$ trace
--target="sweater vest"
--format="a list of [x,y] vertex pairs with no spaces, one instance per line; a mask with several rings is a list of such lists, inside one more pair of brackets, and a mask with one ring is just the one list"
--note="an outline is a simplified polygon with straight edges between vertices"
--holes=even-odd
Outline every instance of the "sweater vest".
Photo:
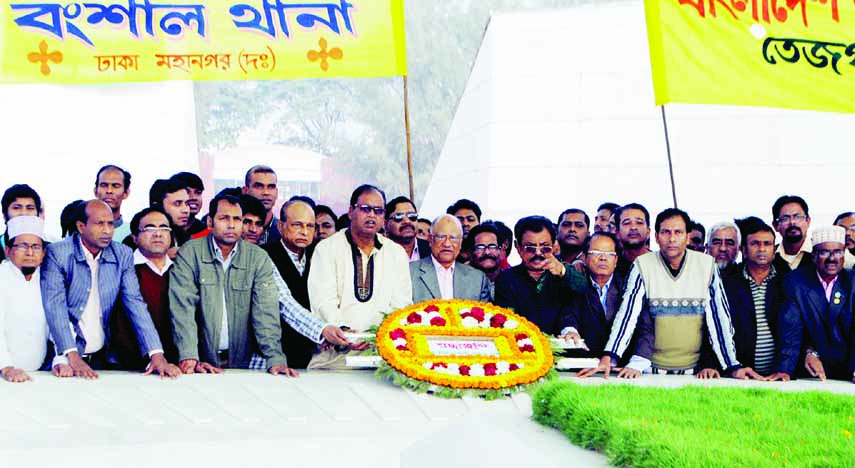
[[684,263],[676,278],[671,274],[660,253],[656,252],[643,255],[635,261],[644,282],[648,307],[654,326],[654,347],[651,360],[654,366],[663,369],[685,369],[694,368],[698,362],[702,343],[705,313],[710,297],[709,287],[714,273],[715,264],[711,256],[687,250]]

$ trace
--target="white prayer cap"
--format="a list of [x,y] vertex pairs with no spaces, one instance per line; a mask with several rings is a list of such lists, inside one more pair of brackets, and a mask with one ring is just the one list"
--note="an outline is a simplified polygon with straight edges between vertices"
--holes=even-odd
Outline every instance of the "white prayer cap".
[[841,226],[835,226],[825,226],[814,229],[812,235],[812,245],[815,246],[822,243],[831,242],[835,242],[845,244],[846,229]]
[[34,235],[44,240],[44,223],[42,219],[36,216],[17,216],[7,221],[7,232],[10,239],[11,239],[23,234],[27,234]]

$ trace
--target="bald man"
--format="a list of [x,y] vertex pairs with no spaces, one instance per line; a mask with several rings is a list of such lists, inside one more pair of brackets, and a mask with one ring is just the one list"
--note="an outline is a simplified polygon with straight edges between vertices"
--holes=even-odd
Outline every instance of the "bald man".
[[432,222],[429,239],[432,254],[416,262],[410,263],[410,274],[412,283],[413,299],[415,303],[433,299],[464,299],[485,302],[490,302],[490,283],[485,274],[481,271],[456,261],[461,249],[463,237],[463,230],[460,221],[454,216],[446,214],[438,217]]

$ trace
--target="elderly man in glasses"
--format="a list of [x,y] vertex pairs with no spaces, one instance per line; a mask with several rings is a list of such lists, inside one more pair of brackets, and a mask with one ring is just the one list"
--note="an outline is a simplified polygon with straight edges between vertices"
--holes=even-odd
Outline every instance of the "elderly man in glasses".
[[[413,303],[407,253],[401,246],[378,233],[385,218],[385,195],[379,188],[369,185],[363,185],[356,188],[351,196],[348,214],[351,221],[350,227],[333,235],[316,246],[308,281],[309,300],[312,312],[316,313],[326,322],[354,332],[365,332],[371,327],[380,324],[384,315]],[[344,365],[346,353],[350,350],[365,350],[369,345],[362,341],[356,341],[347,346],[322,346],[321,352],[312,358],[308,368],[338,368]]]
[[542,216],[529,216],[519,220],[514,229],[517,250],[522,260],[521,264],[503,271],[496,279],[495,288],[495,305],[511,309],[536,324],[544,334],[559,335],[570,326],[569,315],[569,303],[573,296],[586,288],[586,278],[574,269],[563,264],[553,255],[556,241],[556,231],[552,221]]
[[431,247],[428,241],[417,238],[419,219],[419,215],[413,202],[405,196],[399,196],[388,202],[385,206],[385,231],[387,236],[396,243],[403,247],[408,256],[410,262],[416,262],[431,255]]
[[462,246],[463,236],[462,225],[456,217],[446,214],[435,219],[431,226],[429,257],[410,263],[410,272],[412,283],[414,303],[435,299],[464,299],[485,302],[490,302],[490,284],[484,273],[476,269],[456,261]]

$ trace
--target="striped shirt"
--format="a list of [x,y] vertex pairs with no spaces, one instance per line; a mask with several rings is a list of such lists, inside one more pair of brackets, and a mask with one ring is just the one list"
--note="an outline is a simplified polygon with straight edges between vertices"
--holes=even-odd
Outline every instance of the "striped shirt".
[[771,374],[773,370],[774,359],[775,355],[775,343],[767,320],[765,307],[767,286],[770,281],[777,274],[773,266],[765,279],[761,284],[757,284],[749,273],[747,265],[742,272],[749,283],[756,315],[756,336],[755,359],[754,370],[761,375]]

